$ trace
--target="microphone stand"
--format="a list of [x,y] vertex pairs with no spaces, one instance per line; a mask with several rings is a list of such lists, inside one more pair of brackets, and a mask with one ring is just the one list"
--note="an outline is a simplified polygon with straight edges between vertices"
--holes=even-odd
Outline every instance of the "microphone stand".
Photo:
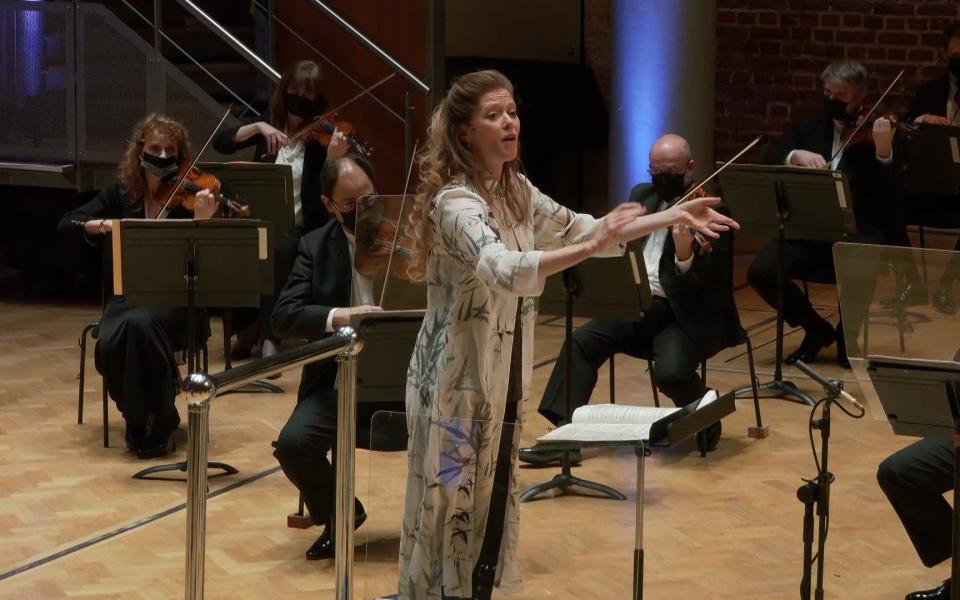
[[826,396],[814,405],[823,404],[821,419],[811,419],[811,427],[820,431],[821,443],[819,470],[814,479],[808,480],[797,490],[797,496],[804,506],[803,531],[803,559],[804,563],[800,594],[801,600],[811,600],[811,572],[814,560],[812,550],[814,536],[813,515],[815,509],[817,517],[817,548],[816,561],[817,567],[815,600],[823,600],[824,596],[823,582],[825,558],[825,545],[829,522],[830,487],[836,477],[828,471],[828,455],[831,424],[831,406],[842,394],[842,382],[838,380],[826,380],[803,362],[798,360],[794,365],[824,388]]

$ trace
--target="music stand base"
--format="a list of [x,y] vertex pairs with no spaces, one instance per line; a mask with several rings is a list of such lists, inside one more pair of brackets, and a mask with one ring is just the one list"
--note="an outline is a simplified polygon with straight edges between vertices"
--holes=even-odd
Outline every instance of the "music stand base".
[[[153,475],[160,473],[178,471],[186,473],[187,469],[187,462],[180,462],[171,464],[157,465],[143,469],[132,475],[132,479],[149,480],[147,479],[160,480],[172,480],[164,477],[153,477]],[[224,472],[209,476],[214,477],[238,474],[239,470],[229,464],[220,462],[207,462],[207,469],[219,469]]]
[[766,424],[761,426],[752,426],[748,427],[748,437],[756,439],[763,439],[769,437],[770,433],[770,426]]
[[552,480],[533,486],[521,495],[521,502],[526,502],[531,500],[544,493],[553,489],[559,489],[562,493],[566,493],[570,488],[581,487],[599,493],[612,499],[621,500],[627,500],[626,496],[614,488],[605,485],[580,478],[568,473],[558,473]]
[[[816,402],[807,394],[798,389],[794,383],[784,380],[774,380],[769,382],[758,384],[758,391],[761,395],[765,391],[769,392],[775,397],[780,397],[812,407]],[[752,392],[751,386],[743,386],[735,389],[735,394],[738,395]]]
[[263,380],[256,380],[248,384],[239,388],[220,393],[218,393],[218,398],[229,394],[238,393],[266,393],[281,394],[285,393],[281,387]]

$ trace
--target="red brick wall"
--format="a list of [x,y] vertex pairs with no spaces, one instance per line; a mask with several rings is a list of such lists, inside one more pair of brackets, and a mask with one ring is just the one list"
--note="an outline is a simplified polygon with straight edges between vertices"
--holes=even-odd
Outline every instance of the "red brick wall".
[[919,83],[943,74],[943,67],[938,54],[943,29],[954,19],[960,18],[960,2],[937,0],[717,0],[717,23],[715,149],[718,161],[729,157],[743,144],[762,132],[778,138],[791,120],[812,114],[821,107],[822,95],[819,74],[827,63],[842,57],[861,61],[875,78],[867,102],[874,100],[903,68],[907,71],[885,104],[896,113],[905,109]]

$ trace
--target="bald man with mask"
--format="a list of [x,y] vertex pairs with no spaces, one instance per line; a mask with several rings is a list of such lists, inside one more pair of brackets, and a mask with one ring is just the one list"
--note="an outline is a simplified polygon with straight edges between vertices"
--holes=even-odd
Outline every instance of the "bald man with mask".
[[[707,389],[697,371],[701,362],[724,348],[742,343],[744,339],[732,293],[730,266],[730,232],[725,232],[720,238],[701,245],[687,228],[675,227],[654,232],[643,240],[643,257],[654,301],[639,321],[629,322],[594,319],[575,330],[572,341],[571,396],[574,409],[588,403],[596,383],[598,368],[617,352],[654,361],[653,382],[680,407],[701,398]],[[644,205],[649,214],[665,209],[692,187],[695,164],[687,141],[678,135],[667,134],[657,140],[649,152],[649,171],[653,183],[634,186],[629,199]],[[566,347],[560,351],[539,407],[540,413],[557,427],[565,423],[565,387]],[[559,462],[559,453],[535,446],[520,451],[520,459],[530,464],[543,465]],[[721,434],[719,422],[707,429],[708,449],[715,448]]]

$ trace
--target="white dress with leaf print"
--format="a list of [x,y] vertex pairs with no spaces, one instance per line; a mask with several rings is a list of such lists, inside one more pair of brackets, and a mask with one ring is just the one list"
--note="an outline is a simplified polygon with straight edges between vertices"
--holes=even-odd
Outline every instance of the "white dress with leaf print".
[[[532,367],[535,297],[541,293],[545,279],[537,275],[541,252],[576,242],[589,234],[599,221],[590,216],[571,212],[531,186],[532,217],[507,231],[498,224],[485,200],[461,182],[443,188],[430,203],[433,238],[427,261],[428,302],[423,325],[418,336],[408,372],[406,402],[409,437],[408,456],[409,468],[400,552],[400,598],[406,600],[440,599],[441,585],[446,596],[472,597],[472,574],[483,542],[505,407],[518,302],[522,302],[522,398],[517,408],[518,420],[513,430],[510,482],[496,580],[500,591],[516,591],[522,586],[517,559],[519,491],[517,487],[517,455],[524,402],[529,396]],[[613,246],[607,255],[620,255],[624,249]]]

